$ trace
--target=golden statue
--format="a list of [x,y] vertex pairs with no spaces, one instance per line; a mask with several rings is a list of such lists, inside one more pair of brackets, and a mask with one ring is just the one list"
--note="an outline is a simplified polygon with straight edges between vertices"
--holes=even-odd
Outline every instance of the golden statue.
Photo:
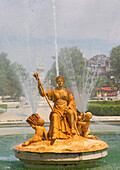
[[47,132],[44,126],[44,120],[37,114],[33,114],[25,121],[27,122],[31,125],[34,130],[35,128],[35,135],[30,139],[22,144],[22,146],[26,146],[32,143],[40,141],[44,139],[48,140],[47,139]]
[[[54,102],[54,108],[50,107],[52,108],[52,111],[50,115],[50,126],[48,134],[49,139],[54,139],[52,140],[59,139],[64,139],[70,137],[70,136],[78,134],[78,132],[76,124],[77,119],[76,106],[73,94],[72,93],[69,89],[65,89],[63,86],[63,85],[65,82],[65,78],[62,76],[61,75],[56,78],[56,82],[58,85],[59,86],[55,89],[52,89],[48,91],[44,92],[44,90],[41,84],[40,80],[38,76],[38,73],[35,73],[34,76],[38,81],[38,87],[40,95],[43,97],[45,96],[47,100],[48,101],[48,99]],[[49,104],[49,105],[51,104],[48,102]]]

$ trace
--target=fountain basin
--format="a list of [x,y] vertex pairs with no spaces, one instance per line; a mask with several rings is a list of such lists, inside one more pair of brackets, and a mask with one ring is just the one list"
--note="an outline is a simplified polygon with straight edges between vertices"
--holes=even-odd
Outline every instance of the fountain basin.
[[33,168],[57,168],[58,166],[61,167],[74,167],[74,166],[78,167],[83,166],[87,166],[92,164],[97,160],[106,156],[107,154],[107,149],[103,149],[103,150],[91,152],[75,153],[39,153],[29,152],[15,151],[15,156],[20,159],[20,161],[24,162],[24,164],[26,167]]
[[35,168],[55,168],[59,166],[60,167],[74,167],[74,166],[78,167],[83,166],[87,166],[93,164],[96,160],[104,157],[107,155],[107,151],[108,145],[104,142],[100,140],[97,140],[87,139],[80,136],[76,136],[76,137],[65,140],[55,140],[52,144],[50,140],[46,141],[42,141],[35,143],[32,144],[28,146],[24,147],[20,144],[14,147],[15,153],[16,158],[19,158],[24,163],[26,167]]

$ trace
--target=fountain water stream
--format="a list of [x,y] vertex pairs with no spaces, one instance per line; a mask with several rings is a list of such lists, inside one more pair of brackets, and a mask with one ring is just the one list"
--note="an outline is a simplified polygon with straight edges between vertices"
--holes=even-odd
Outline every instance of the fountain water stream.
[[[99,76],[100,72],[98,69],[98,65],[97,63],[96,66],[94,71],[92,74],[88,67],[87,68],[85,64],[84,74],[82,78],[80,83],[78,85],[77,83],[75,73],[74,67],[73,67],[71,55],[69,54],[68,56],[64,55],[63,56],[62,60],[64,61],[64,68],[66,71],[68,80],[70,83],[69,87],[72,91],[75,97],[76,104],[78,109],[82,112],[85,112],[87,108],[88,100],[90,99],[91,93],[96,83]],[[97,62],[98,63],[99,63],[100,58],[99,60],[99,57]],[[88,64],[89,66],[89,63]]]
[[57,38],[57,32],[56,19],[56,11],[55,0],[51,0],[53,1],[53,14],[54,22],[54,26],[55,40],[55,47],[56,61],[56,74],[58,77],[59,73],[59,69],[58,58],[58,51]]

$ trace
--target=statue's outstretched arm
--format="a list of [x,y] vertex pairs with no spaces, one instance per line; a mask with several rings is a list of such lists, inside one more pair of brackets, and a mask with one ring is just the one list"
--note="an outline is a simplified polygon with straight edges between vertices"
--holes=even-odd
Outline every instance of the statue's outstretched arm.
[[46,94],[48,93],[44,92],[44,89],[38,75],[38,73],[34,73],[33,75],[36,79],[38,82],[38,86],[39,92],[41,96],[45,96],[46,99],[51,109],[53,110],[53,108],[50,103],[48,99]]
[[39,81],[38,83],[38,87],[39,93],[43,98],[45,96],[45,92],[42,90],[40,84],[39,86]]

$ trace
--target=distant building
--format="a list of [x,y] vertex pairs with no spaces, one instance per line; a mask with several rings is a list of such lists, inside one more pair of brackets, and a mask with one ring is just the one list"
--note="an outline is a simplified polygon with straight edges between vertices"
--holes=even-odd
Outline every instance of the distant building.
[[93,72],[97,69],[96,68],[98,69],[96,70],[100,72],[100,76],[104,76],[106,72],[110,71],[110,69],[111,65],[110,67],[110,61],[109,57],[108,57],[105,55],[97,55],[93,57],[89,60],[89,67],[92,72]]

